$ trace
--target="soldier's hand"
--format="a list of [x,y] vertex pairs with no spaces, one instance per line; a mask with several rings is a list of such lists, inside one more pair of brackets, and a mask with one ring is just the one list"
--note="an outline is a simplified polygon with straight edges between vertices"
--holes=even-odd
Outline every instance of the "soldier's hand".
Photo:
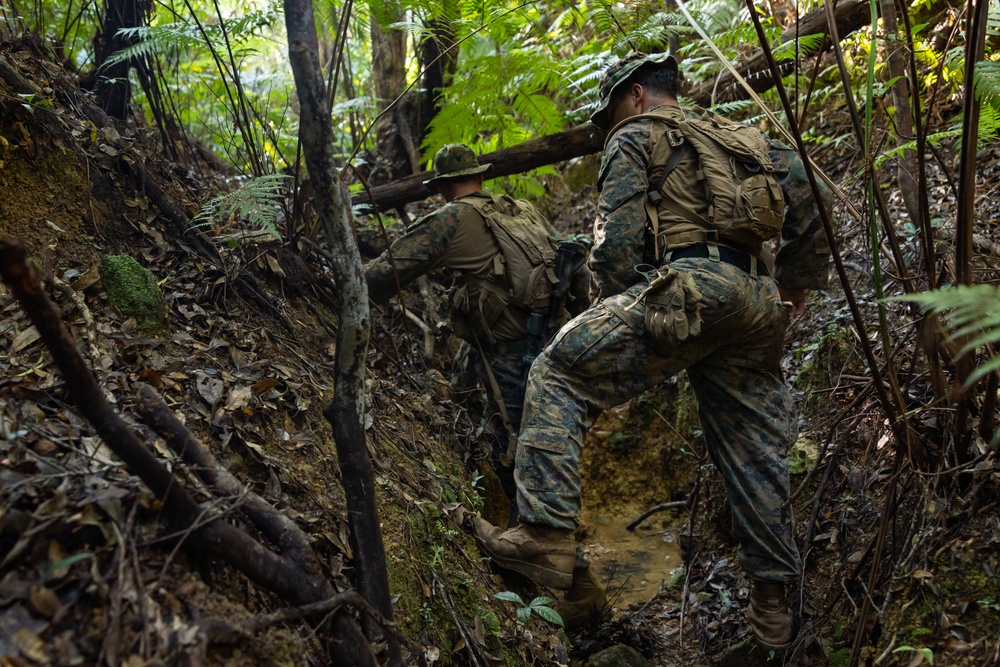
[[791,304],[790,311],[791,318],[794,320],[803,314],[806,308],[805,299],[806,294],[805,290],[795,290],[783,288],[779,286],[779,292],[781,300]]

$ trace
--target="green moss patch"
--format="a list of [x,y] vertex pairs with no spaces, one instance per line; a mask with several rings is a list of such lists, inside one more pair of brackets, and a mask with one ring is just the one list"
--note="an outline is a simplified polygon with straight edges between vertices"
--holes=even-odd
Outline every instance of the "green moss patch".
[[109,255],[102,257],[99,267],[99,273],[110,304],[126,317],[134,318],[138,329],[150,333],[164,333],[168,326],[168,315],[164,296],[152,273],[128,255]]

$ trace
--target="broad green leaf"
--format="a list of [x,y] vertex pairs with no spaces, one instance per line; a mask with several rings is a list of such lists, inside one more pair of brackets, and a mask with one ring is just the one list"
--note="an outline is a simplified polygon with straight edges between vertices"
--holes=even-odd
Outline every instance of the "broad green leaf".
[[523,607],[526,606],[523,601],[521,597],[517,594],[511,591],[503,591],[495,594],[494,598],[505,601],[517,603],[519,605]]
[[564,623],[559,613],[550,607],[546,606],[532,606],[532,608],[542,619],[559,627],[564,627]]

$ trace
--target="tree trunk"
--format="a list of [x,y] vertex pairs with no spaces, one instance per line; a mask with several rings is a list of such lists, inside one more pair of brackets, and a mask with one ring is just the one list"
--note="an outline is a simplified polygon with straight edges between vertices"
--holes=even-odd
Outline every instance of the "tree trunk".
[[[715,79],[703,83],[687,92],[686,96],[703,106],[734,100],[747,99],[749,95],[728,70]],[[841,0],[836,7],[837,32],[842,39],[852,32],[870,23],[869,4],[867,0]],[[736,68],[758,94],[775,86],[763,52],[758,48]],[[783,31],[780,38],[781,43],[791,42],[798,36],[827,33],[825,10],[821,7],[803,16],[796,24]],[[795,63],[791,60],[781,63],[783,75],[790,72]],[[817,52],[800,49],[800,57],[805,57]],[[819,50],[826,49],[826,39]]]
[[[326,87],[317,54],[318,46],[311,0],[284,0],[289,56],[300,104],[300,141],[308,172],[314,187],[314,205],[331,247],[331,268],[338,291],[338,327],[336,339],[334,397],[323,413],[332,424],[348,509],[351,530],[350,537],[361,592],[386,619],[392,619],[385,555],[375,497],[373,468],[367,448],[363,423],[365,365],[369,335],[368,293],[359,251],[354,237],[349,194],[339,179],[333,152],[334,140],[332,122],[326,106]],[[389,638],[389,665],[402,665],[399,645]]]
[[[596,126],[589,123],[564,132],[540,137],[509,148],[480,156],[479,162],[493,164],[492,178],[528,171],[532,169],[597,152],[603,149],[604,135]],[[407,203],[424,199],[432,194],[422,182],[434,176],[432,172],[424,171],[388,184],[371,188],[371,198],[366,191],[353,197],[353,204],[371,204],[373,199],[380,210],[389,210]]]
[[[383,25],[402,20],[402,12],[397,3],[391,0],[383,6],[383,12],[376,12],[372,7],[371,24],[372,58],[373,69],[372,78],[380,112],[385,109],[402,94],[406,86],[405,58],[406,54],[406,33],[400,30],[384,30]],[[386,114],[379,119],[376,126],[376,149],[378,153],[378,165],[369,178],[376,182],[384,182],[411,174],[418,168],[419,158],[408,113],[412,100],[405,104],[397,104]]]
[[96,91],[99,105],[107,114],[116,119],[123,120],[127,117],[131,91],[128,75],[131,62],[120,62],[105,68],[104,64],[111,55],[134,44],[136,40],[132,38],[125,38],[117,34],[120,29],[140,27],[146,24],[151,5],[150,0],[106,0],[101,33],[95,39],[97,74]]

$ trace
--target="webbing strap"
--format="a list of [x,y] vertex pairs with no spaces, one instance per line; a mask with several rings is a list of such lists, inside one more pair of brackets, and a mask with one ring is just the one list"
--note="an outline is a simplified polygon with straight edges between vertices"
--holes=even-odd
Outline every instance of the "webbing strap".
[[513,429],[509,415],[507,411],[499,385],[492,370],[490,363],[480,342],[477,336],[475,339],[475,344],[481,355],[494,400],[497,404],[503,424],[507,432],[508,448],[503,456],[507,458],[507,462],[501,461],[504,465],[508,465],[513,459],[512,454],[512,450],[517,437],[517,431]]
[[[655,187],[648,190],[645,206],[649,217],[653,233],[655,257],[659,257],[659,248],[658,244],[659,228],[657,205],[663,201],[662,188],[668,176],[674,171],[685,154],[690,145],[681,138],[673,150]],[[680,214],[672,205],[672,201],[667,199],[665,205],[676,214]]]

